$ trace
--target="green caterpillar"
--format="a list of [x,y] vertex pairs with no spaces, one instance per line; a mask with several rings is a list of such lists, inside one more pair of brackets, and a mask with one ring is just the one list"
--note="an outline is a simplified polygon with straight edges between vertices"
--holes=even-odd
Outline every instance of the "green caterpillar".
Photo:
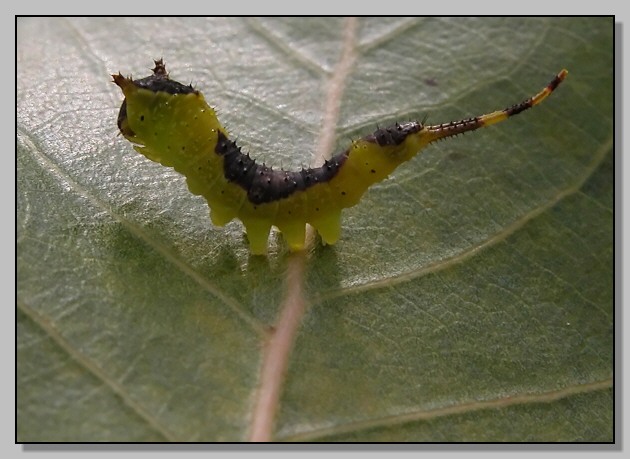
[[155,64],[152,75],[138,80],[112,74],[113,80],[122,90],[124,97],[118,116],[118,126],[122,135],[134,144],[134,148],[149,159],[184,174],[191,193],[205,197],[210,206],[212,223],[221,227],[236,217],[244,223],[252,254],[266,254],[269,231],[273,225],[281,231],[291,250],[303,250],[305,243],[305,228],[307,223],[313,226],[326,244],[334,244],[340,238],[342,209],[356,205],[369,186],[384,179],[402,163],[412,158],[423,148],[434,141],[497,123],[541,103],[564,79],[568,72],[564,69],[538,94],[514,106],[482,116],[436,125],[425,125],[417,120],[379,129],[351,144],[349,148],[335,155],[320,167],[295,171],[276,170],[256,163],[232,141],[201,93],[192,87],[170,79],[161,58]]

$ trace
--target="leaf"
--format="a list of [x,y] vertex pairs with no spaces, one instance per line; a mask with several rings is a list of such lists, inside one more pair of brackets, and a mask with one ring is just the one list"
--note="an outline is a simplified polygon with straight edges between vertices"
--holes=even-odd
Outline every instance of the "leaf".
[[[337,130],[338,148],[386,123],[429,115],[432,124],[477,115],[516,103],[542,88],[563,67],[570,75],[547,102],[505,123],[435,145],[368,192],[359,205],[344,212],[342,240],[333,247],[316,247],[308,261],[304,290],[309,305],[290,357],[272,438],[289,441],[612,441],[613,261],[613,20],[609,18],[365,18],[360,20],[355,66],[345,84]],[[17,440],[21,442],[176,441],[239,441],[248,439],[265,347],[283,300],[288,259],[285,246],[276,238],[269,258],[250,257],[238,221],[220,229],[210,225],[205,202],[189,193],[181,176],[138,155],[117,132],[116,118],[121,96],[107,75],[120,71],[146,77],[153,58],[163,57],[173,78],[194,84],[215,105],[228,129],[255,158],[288,168],[309,164],[318,141],[328,81],[339,58],[345,23],[341,19],[101,18],[18,19],[17,163],[18,167]]]

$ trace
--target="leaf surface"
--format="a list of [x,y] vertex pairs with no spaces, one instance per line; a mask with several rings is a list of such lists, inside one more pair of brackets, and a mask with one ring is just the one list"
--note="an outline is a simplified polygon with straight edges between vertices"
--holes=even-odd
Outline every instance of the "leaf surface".
[[[563,67],[570,71],[567,79],[544,104],[499,125],[431,146],[385,181],[369,190],[359,205],[344,212],[342,239],[334,247],[316,247],[310,255],[303,287],[309,307],[292,350],[274,431],[275,440],[374,441],[613,441],[613,19],[487,18],[360,19],[354,69],[345,83],[336,135],[338,149],[380,125],[428,116],[433,124],[482,114],[514,104],[537,92]],[[239,221],[220,229],[211,225],[205,200],[188,193],[183,177],[140,156],[117,133],[116,118],[122,97],[108,75],[118,72],[146,77],[153,59],[163,57],[174,80],[193,83],[219,111],[219,117],[253,158],[290,169],[310,164],[320,133],[326,85],[339,58],[344,22],[340,19],[65,18],[20,18],[17,29],[17,59],[18,441],[240,441],[248,438],[263,352],[284,295],[288,253],[280,238],[272,238],[269,258],[250,257]]]

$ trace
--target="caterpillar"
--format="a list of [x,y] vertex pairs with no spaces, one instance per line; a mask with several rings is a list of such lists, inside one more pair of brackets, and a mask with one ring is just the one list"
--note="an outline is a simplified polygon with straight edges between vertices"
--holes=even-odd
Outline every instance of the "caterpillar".
[[325,244],[336,244],[341,231],[341,210],[357,204],[368,187],[383,180],[401,164],[407,161],[432,142],[498,123],[539,104],[548,97],[567,76],[567,70],[561,70],[547,86],[534,96],[505,109],[479,116],[435,125],[427,125],[419,121],[400,122],[385,128],[378,128],[372,133],[352,142],[348,148],[326,160],[322,166],[294,171],[279,170],[259,164],[232,141],[201,93],[190,85],[184,85],[170,78],[162,59],[154,61],[153,75],[135,80],[120,73],[112,75],[113,82],[120,87],[124,96],[117,122],[120,133],[133,144],[135,149],[149,159],[176,170],[185,176],[189,190],[207,199],[212,223],[220,227],[237,217],[244,224],[252,254],[266,254],[271,226],[278,228],[292,251],[302,250],[305,245],[305,230],[307,222],[316,229]]

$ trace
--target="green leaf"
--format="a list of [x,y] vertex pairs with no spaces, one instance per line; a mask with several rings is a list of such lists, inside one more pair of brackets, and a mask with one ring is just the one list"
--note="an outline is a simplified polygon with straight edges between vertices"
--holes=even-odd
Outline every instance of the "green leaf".
[[[613,18],[364,18],[359,21],[355,62],[342,95],[336,134],[339,149],[382,124],[428,116],[432,124],[483,114],[516,103],[542,89],[561,68],[569,69],[568,78],[545,103],[502,124],[430,146],[386,181],[370,189],[358,206],[344,211],[342,238],[334,247],[315,247],[308,259],[303,288],[308,308],[291,351],[272,438],[281,441],[575,441],[606,442],[613,441]],[[250,257],[240,222],[213,228],[204,199],[189,194],[182,176],[137,154],[117,132],[116,119],[122,97],[108,75],[119,72],[145,77],[155,58],[163,57],[173,78],[199,88],[244,149],[269,164],[293,168],[310,163],[319,139],[329,81],[340,58],[346,22],[341,19],[101,18],[19,18],[17,29],[18,298],[17,309],[17,440],[21,442],[74,441],[241,441],[249,438],[265,349],[286,294],[301,286],[287,285],[288,253],[280,238],[273,238],[269,258]]]

